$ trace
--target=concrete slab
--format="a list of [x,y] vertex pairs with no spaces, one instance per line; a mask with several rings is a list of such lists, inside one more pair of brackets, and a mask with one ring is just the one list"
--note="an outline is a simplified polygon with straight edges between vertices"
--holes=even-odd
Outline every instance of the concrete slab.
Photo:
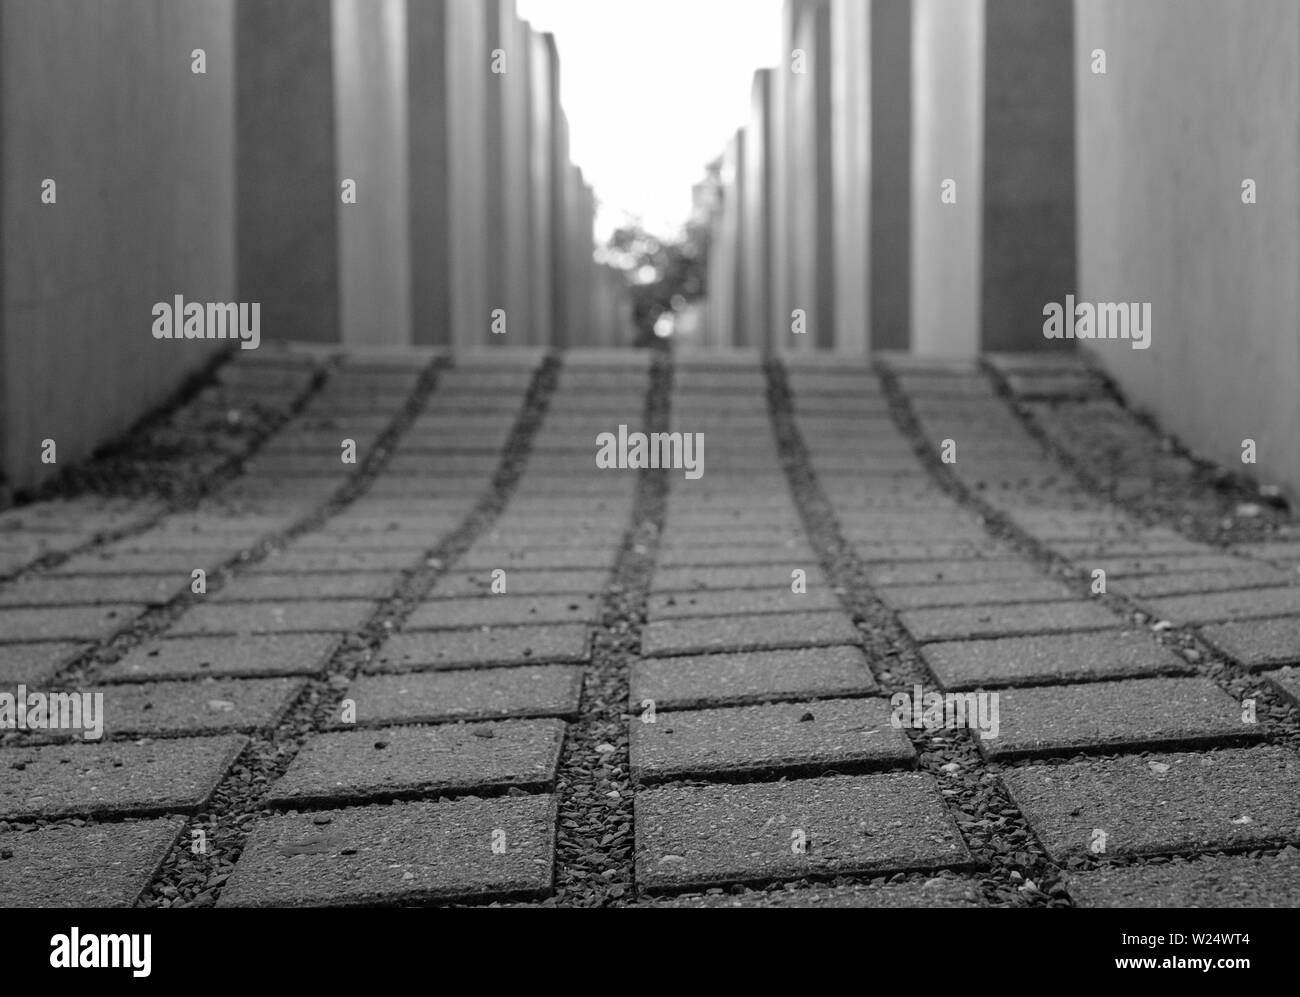
[[239,635],[265,633],[348,633],[362,628],[379,607],[377,602],[366,600],[335,600],[331,601],[287,601],[275,603],[229,603],[195,606],[184,613],[167,631],[167,637],[204,636],[222,634]]
[[1015,604],[979,607],[960,607],[912,610],[899,613],[899,619],[916,640],[923,642],[1105,629],[1114,628],[1125,621],[1101,605],[1078,600],[1049,603]]
[[130,626],[147,607],[142,605],[108,604],[103,606],[72,607],[0,608],[0,643],[19,643],[33,641],[101,640],[110,638]]
[[861,635],[848,616],[842,612],[782,613],[772,617],[695,618],[648,623],[642,632],[642,654],[646,656],[666,656],[684,654],[823,646],[860,643]]
[[629,729],[632,779],[645,784],[673,779],[721,777],[760,773],[824,775],[828,773],[914,767],[916,756],[905,733],[891,725],[889,702],[883,699],[831,699],[814,702],[751,706],[691,711],[656,712],[655,723],[633,722]]
[[0,819],[11,820],[100,815],[139,816],[193,812],[206,804],[221,778],[248,742],[241,734],[216,737],[167,739],[160,741],[54,745],[0,749]]
[[[972,860],[931,776],[919,772],[731,785],[666,787],[638,792],[635,819],[637,882],[649,891],[793,878],[906,871],[968,864]],[[793,850],[801,835],[807,848],[802,852]]]
[[602,599],[595,593],[567,595],[520,596],[507,594],[482,597],[436,599],[418,605],[403,625],[405,631],[478,626],[501,626],[522,624],[573,623],[595,623],[599,621],[602,609]]
[[1206,641],[1246,667],[1252,669],[1300,663],[1300,619],[1289,617],[1225,623],[1201,628],[1199,633]]
[[318,734],[306,743],[283,776],[269,789],[267,804],[282,807],[322,806],[456,792],[500,790],[509,787],[538,790],[554,783],[565,726],[561,720],[545,719],[486,724],[395,727]]
[[339,644],[339,636],[328,634],[268,635],[231,637],[199,637],[168,639],[151,642],[134,649],[115,663],[99,670],[99,676],[107,681],[121,682],[203,677],[255,677],[320,674]]
[[1004,771],[1002,779],[1052,859],[1058,863],[1077,855],[1088,855],[1104,833],[1105,855],[1113,857],[1259,846],[1282,839],[1295,839],[1300,830],[1300,756],[1285,748],[1267,747],[1139,756],[1048,766],[1032,766]]
[[1065,884],[1076,906],[1092,908],[1228,909],[1243,908],[1294,908],[1300,905],[1300,853],[1291,848],[1278,855],[1264,856],[1242,855],[1211,855],[1189,860],[1178,857],[1167,863],[1102,868],[1068,874]]
[[558,716],[574,716],[579,709],[583,679],[582,668],[567,666],[536,667],[362,676],[354,681],[343,697],[357,703],[357,726]]
[[91,645],[69,642],[42,642],[34,643],[0,644],[0,686],[22,684],[34,687],[50,682],[57,673]]
[[579,662],[589,660],[590,648],[588,627],[578,624],[501,627],[453,631],[397,634],[384,644],[366,670],[373,672],[393,672],[466,666],[484,667],[510,665]]

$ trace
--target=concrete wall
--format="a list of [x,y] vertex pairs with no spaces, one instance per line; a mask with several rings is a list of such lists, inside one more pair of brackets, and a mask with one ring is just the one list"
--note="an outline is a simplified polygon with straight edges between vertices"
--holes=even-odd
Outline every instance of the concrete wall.
[[982,347],[987,350],[1026,350],[1051,346],[1041,335],[1044,303],[1062,300],[1075,284],[1075,241],[1073,7],[1071,0],[986,0],[983,164]]
[[[984,0],[914,0],[912,64],[913,89],[911,275],[912,350],[917,353],[974,355],[980,346],[983,98],[984,64]],[[955,180],[956,203],[942,203],[941,195],[944,180]]]
[[792,276],[792,308],[803,310],[807,319],[807,334],[789,337],[793,349],[831,349],[834,345],[835,262],[831,120],[831,44],[829,0],[811,0],[801,8],[796,28],[796,46],[804,55],[804,72],[793,74],[791,102],[792,125],[790,137],[793,149],[791,182],[793,217],[791,229]]
[[[0,460],[9,487],[24,487],[88,454],[167,398],[181,380],[230,343],[153,339],[151,306],[181,293],[187,301],[235,301],[234,69],[234,10],[231,3],[211,0],[118,0],[114,4],[51,0],[35,3],[7,0],[0,7]],[[43,465],[38,457],[43,438],[56,440],[58,465]],[[198,47],[206,52],[206,75],[191,72],[191,52]],[[42,182],[55,180],[57,203],[42,204]],[[271,322],[264,308],[261,327],[265,334]]]
[[773,80],[777,70],[765,69],[755,74],[751,91],[751,110],[744,130],[746,153],[744,158],[741,207],[745,237],[741,247],[742,289],[739,323],[739,345],[748,348],[768,349],[772,346],[774,264],[772,218],[773,193],[772,160],[772,120]]
[[547,37],[529,29],[529,154],[532,222],[530,228],[533,303],[530,326],[535,343],[549,343],[554,340],[555,314],[551,256],[556,222],[552,195],[555,160],[555,135],[553,109],[558,105],[558,95],[553,93],[557,70],[554,64],[554,50]]
[[451,285],[451,256],[454,251],[450,223],[450,201],[449,148],[446,140],[449,90],[446,77],[447,7],[443,1],[408,0],[406,15],[407,24],[408,194],[410,211],[411,331],[413,343],[443,345],[450,343]]
[[407,131],[408,127],[406,0],[332,0],[337,160],[339,176],[357,182],[357,203],[345,204],[338,198],[340,308],[343,342],[360,345],[397,345],[411,343],[411,258]]
[[867,351],[870,340],[870,209],[872,182],[871,113],[871,7],[856,0],[833,0],[831,11],[832,62],[831,77],[834,261],[834,347],[839,351],[861,355]]
[[870,0],[870,83],[871,197],[868,215],[871,221],[869,252],[871,301],[870,344],[873,349],[907,349],[911,340],[910,285],[912,160],[911,155],[912,105],[911,77],[913,0]]
[[[1300,491],[1300,238],[1300,7],[1289,0],[1261,0],[1248,6],[1219,0],[1079,0],[1075,23],[1080,298],[1089,301],[1150,301],[1153,321],[1150,349],[1135,350],[1122,339],[1092,346],[1136,404],[1148,406],[1166,427],[1209,457]],[[1240,464],[1242,438],[1256,440],[1259,464],[1254,468]],[[1241,185],[1246,177],[1257,181],[1258,204],[1242,204]],[[1107,74],[1091,72],[1092,50],[1105,49]]]
[[[236,0],[236,177],[239,300],[260,302],[263,338],[337,342],[341,338],[338,217],[335,207],[340,204],[335,127],[334,55],[331,39],[332,6],[319,0]],[[87,5],[77,5],[78,17]]]

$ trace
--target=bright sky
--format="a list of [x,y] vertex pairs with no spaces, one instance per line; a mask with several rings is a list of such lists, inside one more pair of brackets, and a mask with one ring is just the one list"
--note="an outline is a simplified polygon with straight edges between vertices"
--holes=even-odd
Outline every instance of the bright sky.
[[561,63],[561,98],[570,123],[571,154],[601,203],[596,232],[600,242],[629,215],[640,216],[650,232],[671,236],[690,214],[692,185],[702,178],[705,164],[720,154],[732,133],[747,120],[753,71],[779,62],[781,0],[517,0],[518,12],[538,30],[554,33]]

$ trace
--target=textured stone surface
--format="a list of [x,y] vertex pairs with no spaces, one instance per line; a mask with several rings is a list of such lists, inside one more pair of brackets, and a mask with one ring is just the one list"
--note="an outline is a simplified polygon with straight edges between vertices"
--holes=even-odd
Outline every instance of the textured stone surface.
[[919,642],[959,639],[1114,628],[1124,621],[1100,605],[1087,602],[1063,602],[911,610],[899,614],[900,621]]
[[111,604],[100,606],[71,607],[11,608],[0,609],[0,643],[18,643],[28,641],[43,641],[92,640],[109,638],[129,626],[146,607],[141,605]]
[[145,815],[194,811],[206,803],[221,777],[248,742],[242,735],[170,739],[160,741],[68,744],[0,749],[0,819],[106,814]]
[[1242,723],[1242,706],[1211,682],[1201,678],[1154,678],[1080,685],[1001,690],[999,694],[999,731],[996,737],[985,738],[977,734],[975,740],[985,757],[1000,759],[1070,753],[1086,749],[1103,750],[1152,748],[1254,739],[1264,736],[1260,725]]
[[[636,879],[643,888],[654,890],[710,886],[715,883],[752,882],[770,879],[902,871],[968,864],[970,857],[930,775],[919,773],[893,773],[769,783],[652,788],[636,794]],[[811,845],[802,855],[791,850],[799,831]]]
[[657,709],[746,703],[780,699],[823,698],[867,694],[879,690],[860,648],[852,646],[639,659],[633,663],[630,684],[630,708],[639,711],[644,700],[654,700]]
[[1096,830],[1104,831],[1106,854],[1115,857],[1199,849],[1241,848],[1285,838],[1294,840],[1300,832],[1300,755],[1283,748],[1259,747],[1190,753],[1159,754],[1047,766],[1029,766],[1004,772],[1001,778],[1053,860],[1089,854]]
[[1272,684],[1286,698],[1300,708],[1300,669],[1292,667],[1272,672],[1267,676]]
[[878,881],[868,884],[834,887],[775,888],[767,891],[748,891],[740,894],[690,895],[653,901],[646,906],[674,908],[964,908],[984,906],[977,883],[942,874],[929,878],[913,878],[898,883]]
[[321,673],[339,642],[339,637],[329,634],[268,634],[233,637],[194,637],[167,639],[150,642],[133,650],[116,663],[100,670],[100,676],[109,681],[138,681],[174,678],[299,675]]
[[582,687],[582,669],[571,666],[547,666],[362,676],[352,683],[344,696],[357,704],[356,722],[358,726],[404,723],[431,723],[458,720],[479,720],[517,717],[571,716],[578,711]]
[[[520,596],[577,593],[600,593],[609,577],[608,569],[587,570],[573,569],[544,570],[511,570],[506,574],[507,594]],[[490,596],[493,581],[489,570],[469,571],[453,571],[439,578],[429,596],[431,599],[470,596]]]
[[0,606],[22,606],[93,605],[131,603],[154,605],[165,603],[180,593],[190,590],[190,575],[177,573],[172,575],[42,576],[35,576],[0,587]]
[[586,661],[590,654],[588,627],[576,624],[502,627],[440,632],[397,634],[381,647],[368,667],[369,671],[396,671],[463,666],[483,666]]
[[1106,630],[1094,632],[935,643],[924,645],[921,656],[945,688],[958,689],[1028,683],[1079,681],[1094,678],[1112,678],[1187,671],[1191,668],[1182,658],[1155,642],[1149,634],[1139,631]]
[[1200,631],[1201,636],[1211,644],[1250,669],[1288,664],[1300,664],[1300,617],[1251,620],[1247,622],[1235,622],[1203,627]]
[[[219,906],[296,907],[419,903],[438,900],[535,897],[549,894],[554,877],[556,802],[552,796],[530,796],[396,804],[273,817],[258,822],[221,896]],[[504,851],[493,852],[493,838],[504,843]]]
[[651,583],[651,592],[690,592],[721,589],[783,589],[789,592],[793,577],[792,572],[797,569],[805,571],[807,587],[810,593],[825,585],[825,578],[814,559],[803,564],[793,558],[774,562],[721,567],[702,565],[666,568],[660,565],[654,573]]
[[642,654],[649,656],[767,649],[859,643],[861,637],[848,616],[841,612],[807,612],[736,618],[687,618],[648,623],[642,632]]
[[519,624],[576,623],[593,623],[598,621],[601,613],[601,601],[598,594],[579,594],[539,596],[513,596],[508,594],[458,599],[435,599],[418,605],[404,623],[404,630],[436,629],[480,626],[498,626]]
[[185,823],[178,818],[137,821],[132,820],[82,826],[53,825],[25,833],[15,830],[0,833],[0,853],[8,856],[0,860],[0,902],[10,908],[125,908],[133,906],[177,839]]
[[1148,599],[1145,603],[1152,611],[1178,625],[1289,615],[1300,615],[1300,586],[1279,588],[1260,588],[1207,594]]
[[1279,855],[1254,857],[1250,855],[1208,856],[1190,860],[1179,858],[1167,863],[1140,866],[1108,867],[1068,875],[1066,885],[1077,907],[1149,908],[1295,908],[1300,906],[1300,853],[1293,848]]
[[273,805],[298,806],[353,802],[458,791],[498,789],[510,786],[540,788],[553,782],[565,727],[561,721],[547,719],[488,724],[397,727],[318,734],[303,747],[284,775],[270,790],[267,801]]
[[877,589],[877,593],[885,604],[896,610],[916,608],[1011,603],[1023,604],[1037,602],[1047,602],[1071,598],[1075,593],[1065,583],[1039,578],[1022,581],[1015,581],[885,587]]
[[646,782],[688,777],[762,772],[824,774],[829,772],[914,766],[915,754],[907,737],[891,725],[887,699],[834,699],[815,702],[751,706],[678,712],[657,712],[655,723],[633,722],[630,726],[632,775],[636,781]]
[[239,603],[195,606],[182,615],[167,632],[168,636],[196,636],[216,634],[238,634],[313,632],[346,633],[359,629],[376,611],[377,603],[353,599],[321,602]]
[[34,686],[49,682],[60,670],[88,646],[69,642],[40,642],[25,644],[0,644],[0,686],[22,683]]
[[397,578],[392,573],[250,574],[235,578],[219,591],[210,595],[209,600],[218,603],[332,599],[351,600],[384,598],[394,588]]

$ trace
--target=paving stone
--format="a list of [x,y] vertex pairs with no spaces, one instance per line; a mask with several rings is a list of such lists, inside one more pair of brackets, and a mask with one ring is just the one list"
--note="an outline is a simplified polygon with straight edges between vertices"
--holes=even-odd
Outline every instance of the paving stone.
[[0,608],[0,643],[53,640],[91,640],[108,639],[130,626],[147,607],[141,605],[121,604],[111,604],[100,606],[72,607]]
[[23,683],[36,688],[51,681],[54,676],[90,645],[69,642],[43,642],[26,644],[0,644],[0,686]]
[[392,573],[314,573],[310,574],[250,574],[234,578],[219,591],[207,596],[210,601],[219,603],[337,599],[378,599],[386,597],[396,586],[399,577]]
[[1300,852],[1289,849],[1280,854],[1269,856],[1235,855],[1211,855],[1189,860],[1178,857],[1167,863],[1102,868],[1068,874],[1065,884],[1076,906],[1088,908],[1200,908],[1219,909],[1242,908],[1300,908]]
[[987,739],[981,732],[973,738],[985,757],[994,760],[1076,753],[1083,750],[1147,750],[1255,740],[1265,735],[1262,725],[1242,723],[1242,706],[1206,678],[1189,677],[1137,679],[1128,681],[1002,690],[998,695],[999,731]]
[[869,565],[865,574],[873,586],[893,586],[966,583],[977,584],[1017,581],[1033,581],[1043,579],[1042,571],[1032,562],[1012,559],[1002,560],[935,562],[894,562]]
[[825,588],[816,588],[805,593],[793,593],[787,583],[783,588],[722,590],[685,593],[662,593],[650,595],[647,607],[647,618],[651,620],[682,618],[813,611],[839,608],[839,602],[834,593]]
[[25,833],[17,831],[0,832],[0,852],[9,856],[0,861],[0,900],[9,908],[126,908],[133,907],[177,840],[185,821],[174,818],[85,825],[52,825]]
[[1233,622],[1203,627],[1199,631],[1200,636],[1225,654],[1249,668],[1262,668],[1287,664],[1300,663],[1300,618],[1291,617],[1252,620],[1248,622]]
[[33,606],[85,605],[136,603],[151,605],[163,604],[190,588],[189,573],[182,575],[36,576],[0,587],[0,607]]
[[1213,553],[1193,556],[1163,556],[1129,557],[1083,560],[1079,562],[1090,571],[1099,568],[1106,572],[1108,579],[1115,579],[1154,575],[1184,574],[1193,572],[1230,573],[1241,570],[1249,564],[1241,558],[1224,553]]
[[499,568],[509,571],[513,570],[544,568],[554,569],[571,568],[594,570],[612,568],[618,551],[616,546],[605,548],[547,548],[530,550],[515,548],[508,549],[476,546],[467,553],[457,566],[461,570],[491,570]]
[[178,738],[144,742],[77,743],[0,749],[0,820],[28,819],[107,814],[144,816],[192,812],[205,805],[225,772],[249,741],[242,734],[216,737]]
[[1053,549],[1062,556],[1077,560],[1087,558],[1118,558],[1150,555],[1199,556],[1215,553],[1215,548],[1174,535],[1150,537],[1146,536],[1134,536],[1076,541],[1060,541],[1053,544]]
[[450,598],[433,600],[418,605],[403,625],[404,630],[438,629],[477,626],[502,626],[520,624],[565,623],[595,623],[599,621],[602,609],[602,598],[594,594],[527,596],[501,595],[455,599]]
[[703,618],[676,619],[649,623],[642,630],[642,654],[646,656],[666,656],[682,654],[804,647],[860,643],[861,636],[847,615],[841,612],[780,613],[769,617]]
[[1014,559],[1018,556],[1012,548],[995,545],[993,541],[983,538],[976,540],[949,542],[891,541],[877,541],[868,536],[848,534],[846,538],[854,547],[861,558],[869,564],[881,562],[988,560]]
[[363,551],[336,551],[288,550],[272,554],[247,569],[250,573],[261,574],[399,571],[415,567],[423,560],[423,550],[385,549],[381,548]]
[[1300,615],[1300,586],[1292,587],[1262,588],[1146,600],[1145,605],[1161,617],[1179,625],[1259,618],[1284,615]]
[[[576,593],[601,593],[611,573],[606,569],[588,570],[576,569],[544,570],[513,570],[506,573],[505,579],[508,595],[542,595]],[[490,596],[493,582],[490,570],[469,571],[454,571],[440,577],[429,595],[429,599],[469,596]]]
[[1076,601],[910,610],[899,614],[899,619],[917,641],[921,642],[1114,628],[1125,621],[1099,604]]
[[237,634],[315,632],[348,633],[362,628],[378,608],[377,602],[358,600],[336,600],[332,601],[288,601],[277,603],[231,603],[194,606],[183,614],[167,631],[167,636],[198,636],[218,634]]
[[117,662],[100,670],[100,675],[105,681],[120,682],[205,677],[259,677],[320,674],[339,644],[339,637],[328,634],[293,634],[289,635],[248,635],[233,637],[170,638],[151,642],[133,650]]
[[919,608],[1007,603],[1022,603],[1057,601],[1072,598],[1076,594],[1067,584],[1051,579],[1040,578],[1032,580],[979,583],[882,587],[875,590],[880,599],[893,609]]
[[[507,797],[396,804],[271,817],[255,824],[238,862],[219,899],[218,907],[275,907],[365,906],[473,899],[538,897],[549,894],[553,885],[557,804],[552,796]],[[505,849],[494,853],[491,843],[504,835]]]
[[1155,642],[1147,632],[1110,630],[1093,632],[936,643],[927,644],[920,650],[923,658],[944,689],[990,688],[1016,684],[1079,681],[1095,678],[1109,679],[1191,671],[1190,665],[1175,653]]
[[266,801],[274,806],[312,806],[471,790],[488,791],[513,786],[525,789],[540,789],[553,784],[566,724],[553,718],[488,724],[391,727],[360,731],[330,732],[314,736],[297,755],[284,775],[272,786]]
[[1008,770],[1001,777],[1052,859],[1059,862],[1071,856],[1088,855],[1097,829],[1104,831],[1106,854],[1112,857],[1203,849],[1240,849],[1300,835],[1300,755],[1283,748],[1264,746],[1252,748],[1138,756],[1047,766],[1036,765]]
[[1291,667],[1268,673],[1267,677],[1272,685],[1287,699],[1295,706],[1300,707],[1300,669]]
[[[971,858],[930,775],[911,772],[766,783],[722,784],[701,787],[671,786],[638,792],[635,811],[636,879],[644,890],[678,889],[774,879],[892,872],[970,864]],[[802,832],[810,846],[802,855],[791,848],[796,830]]]
[[633,662],[630,681],[629,706],[633,712],[642,710],[645,699],[654,700],[657,709],[739,704],[786,699],[832,698],[868,694],[879,691],[861,648],[852,646],[641,659]]
[[[236,732],[250,733],[272,729],[282,718],[303,687],[303,679],[271,678],[271,679],[180,681],[115,685],[85,692],[104,695],[101,719],[103,735],[147,736],[177,734],[197,735]],[[82,737],[80,728],[63,731],[47,731],[49,736]]]
[[[739,544],[697,545],[690,549],[659,551],[658,563],[664,568],[691,566],[714,567],[728,565],[760,565],[783,561],[794,567],[807,569],[818,564],[818,557],[805,540],[797,544],[768,543],[744,545]],[[786,573],[788,589],[789,569]]]
[[649,782],[678,778],[761,773],[808,774],[915,766],[915,755],[907,736],[890,723],[891,709],[885,699],[831,699],[814,702],[750,706],[675,712],[657,712],[655,723],[635,722],[630,725],[631,770],[634,781]]
[[354,681],[344,697],[355,701],[357,726],[497,719],[519,717],[573,716],[578,713],[583,683],[582,669],[573,665],[461,671],[449,671],[363,676]]
[[239,553],[238,547],[213,550],[182,550],[139,552],[121,552],[101,551],[79,555],[51,568],[49,573],[56,576],[71,575],[121,575],[150,574],[189,577],[192,571],[200,568],[212,574],[229,559]]
[[1138,599],[1147,599],[1160,596],[1184,595],[1283,585],[1290,581],[1290,575],[1264,565],[1246,565],[1239,569],[1228,571],[1195,571],[1117,579],[1112,588]]
[[669,568],[659,567],[653,576],[650,589],[652,594],[667,592],[688,592],[731,589],[784,589],[788,591],[793,580],[792,572],[796,569],[805,571],[808,590],[812,592],[828,583],[814,560],[802,565],[797,558],[773,563],[751,564],[724,567],[688,566]]
[[894,883],[877,882],[836,887],[780,887],[766,891],[748,891],[742,894],[691,895],[655,901],[644,906],[673,908],[965,908],[985,906],[980,894],[978,883],[945,875],[928,878],[916,878]]
[[374,672],[389,672],[464,666],[494,666],[549,663],[584,662],[590,658],[589,628],[579,623],[470,629],[466,630],[399,634],[389,639],[379,650],[366,670]]

